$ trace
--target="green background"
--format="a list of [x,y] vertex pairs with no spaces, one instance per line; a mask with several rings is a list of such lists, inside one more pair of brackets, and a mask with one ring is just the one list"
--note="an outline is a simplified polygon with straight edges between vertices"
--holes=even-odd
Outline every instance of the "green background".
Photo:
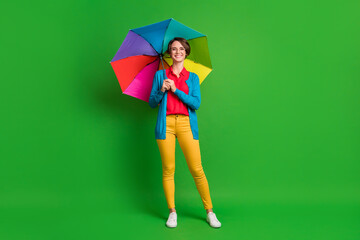
[[[360,239],[360,100],[360,64],[359,1],[96,1],[68,1],[8,1],[1,3],[1,89],[0,236],[1,240],[44,239],[233,239],[317,239]],[[162,21],[170,17],[208,36],[209,47],[213,70],[201,86],[202,103],[198,111],[200,142],[203,166],[209,182],[214,211],[223,226],[214,230],[205,221],[206,214],[179,145],[176,149],[175,199],[178,215],[178,228],[168,229],[165,225],[168,212],[161,181],[161,161],[154,134],[157,109],[151,109],[147,103],[123,94],[109,62],[113,57],[130,29]]]

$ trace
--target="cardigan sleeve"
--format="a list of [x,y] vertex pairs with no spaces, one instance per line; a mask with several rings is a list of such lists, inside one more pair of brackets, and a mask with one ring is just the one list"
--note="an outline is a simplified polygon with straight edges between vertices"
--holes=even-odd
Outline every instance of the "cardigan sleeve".
[[178,89],[175,90],[174,94],[178,96],[180,100],[190,107],[191,108],[195,110],[197,110],[200,106],[201,99],[200,88],[199,78],[197,74],[194,74],[194,81],[192,81],[192,86],[193,90],[188,92],[192,94],[190,95],[189,93],[189,95],[182,91]]
[[157,107],[160,102],[165,94],[166,93],[161,91],[161,88],[159,88],[159,82],[161,81],[160,76],[160,72],[156,72],[156,73],[153,80],[152,88],[149,99],[149,104],[151,108],[153,108]]

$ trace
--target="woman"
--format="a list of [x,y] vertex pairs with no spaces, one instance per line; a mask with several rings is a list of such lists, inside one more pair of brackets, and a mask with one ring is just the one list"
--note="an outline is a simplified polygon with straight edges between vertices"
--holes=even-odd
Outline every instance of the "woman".
[[221,225],[212,209],[213,208],[210,196],[208,183],[202,167],[198,136],[198,128],[197,119],[195,111],[200,107],[200,87],[198,75],[192,72],[188,72],[184,66],[184,60],[190,53],[190,46],[186,39],[177,37],[169,41],[167,53],[172,57],[173,65],[166,69],[166,79],[164,79],[164,70],[157,71],[155,75],[149,100],[149,104],[153,109],[160,104],[155,131],[156,139],[159,148],[162,161],[163,181],[163,186],[167,203],[170,213],[165,226],[172,227],[177,227],[177,214],[175,209],[174,198],[175,187],[174,186],[175,160],[175,138],[177,138],[180,146],[184,154],[190,171],[193,177],[207,214],[206,220],[212,227],[219,228]]

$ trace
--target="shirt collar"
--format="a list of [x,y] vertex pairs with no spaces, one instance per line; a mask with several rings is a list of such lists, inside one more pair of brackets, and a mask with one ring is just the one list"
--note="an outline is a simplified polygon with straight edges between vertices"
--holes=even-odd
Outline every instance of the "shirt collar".
[[[182,70],[180,73],[180,75],[184,75],[183,76],[188,72],[184,66]],[[176,76],[176,75],[173,71],[172,64],[170,67],[170,72]]]

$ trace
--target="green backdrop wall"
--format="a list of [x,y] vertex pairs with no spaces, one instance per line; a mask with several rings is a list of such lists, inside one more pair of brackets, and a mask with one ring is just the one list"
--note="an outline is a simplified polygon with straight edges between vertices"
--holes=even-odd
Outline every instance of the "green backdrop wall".
[[[1,112],[0,213],[1,217],[0,238],[4,240],[37,239],[180,239],[317,239],[360,239],[359,225],[360,221],[360,139],[359,84],[360,64],[359,1],[79,1],[8,1],[2,3],[1,28]],[[211,229],[205,220],[206,214],[179,145],[176,149],[175,197],[178,215],[178,228],[170,229],[164,227],[168,212],[161,181],[161,161],[154,134],[157,109],[151,109],[147,103],[122,94],[119,84],[109,62],[115,54],[130,29],[161,21],[172,18],[207,35],[213,70],[201,86],[202,103],[198,111],[200,142],[203,166],[208,179],[215,212],[223,225],[221,229]]]

